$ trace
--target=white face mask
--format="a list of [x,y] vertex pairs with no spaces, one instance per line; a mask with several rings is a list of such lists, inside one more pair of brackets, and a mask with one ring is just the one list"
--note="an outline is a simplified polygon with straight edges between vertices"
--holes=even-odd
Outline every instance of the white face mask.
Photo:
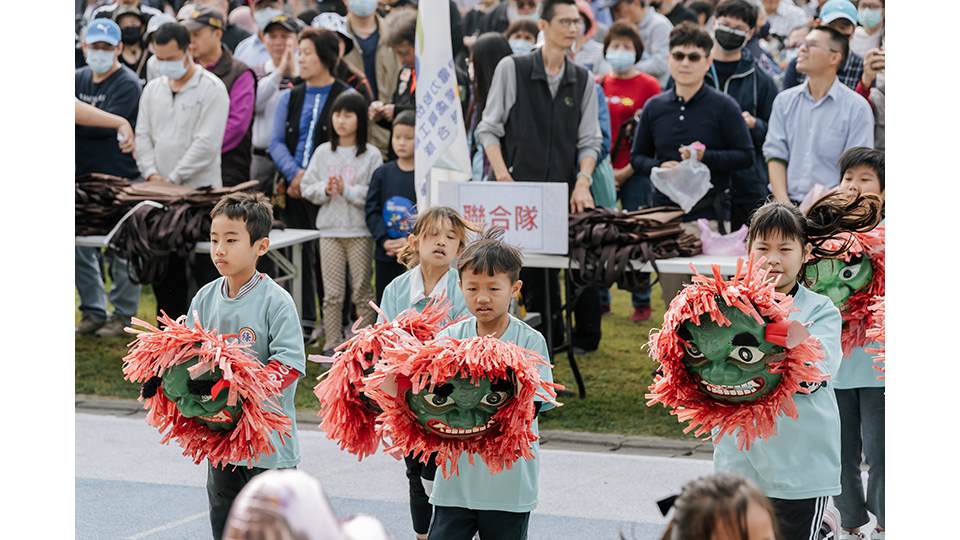
[[359,17],[366,17],[374,13],[378,5],[377,0],[349,0],[348,4],[349,10]]
[[171,80],[179,80],[187,73],[187,67],[184,63],[183,59],[180,60],[168,60],[170,61],[157,60],[156,65],[157,73],[161,76],[166,76]]
[[107,73],[113,66],[115,59],[114,52],[94,49],[88,49],[86,53],[86,60],[87,64],[95,74],[100,75]]

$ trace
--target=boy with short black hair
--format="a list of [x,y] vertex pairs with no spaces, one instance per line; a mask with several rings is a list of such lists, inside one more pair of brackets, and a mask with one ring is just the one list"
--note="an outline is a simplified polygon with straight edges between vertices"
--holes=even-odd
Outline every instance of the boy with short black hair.
[[[478,532],[482,540],[522,540],[526,538],[530,514],[537,505],[539,464],[539,442],[533,442],[534,460],[519,459],[510,468],[493,475],[479,456],[474,456],[471,464],[468,455],[460,455],[458,474],[448,479],[437,474],[429,502],[434,505],[434,515],[429,534],[429,540],[470,540]],[[509,314],[510,301],[519,293],[522,283],[519,278],[523,260],[520,250],[499,240],[504,231],[495,228],[467,247],[459,258],[458,266],[463,294],[472,317],[444,329],[438,335],[460,339],[488,335],[533,351],[549,361],[549,354],[544,337],[534,329]],[[542,380],[553,382],[550,365],[540,365],[539,370]],[[536,397],[537,412],[554,407]],[[530,428],[538,435],[538,424],[535,418]]]
[[271,434],[270,440],[276,451],[253,462],[232,463],[220,469],[208,464],[207,487],[211,524],[214,540],[220,540],[232,502],[249,480],[258,474],[270,469],[295,468],[300,462],[299,444],[294,403],[297,379],[305,373],[305,355],[300,320],[292,297],[269,277],[256,270],[257,260],[269,250],[272,215],[272,207],[263,194],[237,193],[224,196],[210,213],[212,220],[210,232],[211,248],[210,255],[221,277],[205,285],[192,300],[188,314],[190,325],[198,322],[205,328],[217,329],[221,334],[236,334],[239,340],[250,344],[250,351],[280,382],[282,412],[291,419],[291,434],[281,442],[278,432]]
[[885,192],[885,180],[884,176],[885,162],[885,151],[862,146],[850,148],[842,154],[839,161],[841,173],[840,190],[856,189],[863,193],[872,193],[878,195],[882,198]]
[[375,243],[375,275],[376,303],[380,304],[385,289],[392,280],[406,272],[407,268],[398,261],[397,254],[406,244],[406,237],[412,232],[416,198],[414,175],[414,150],[416,117],[413,109],[398,113],[392,124],[391,143],[392,149],[397,158],[384,164],[375,170],[369,184],[365,205],[366,222]]

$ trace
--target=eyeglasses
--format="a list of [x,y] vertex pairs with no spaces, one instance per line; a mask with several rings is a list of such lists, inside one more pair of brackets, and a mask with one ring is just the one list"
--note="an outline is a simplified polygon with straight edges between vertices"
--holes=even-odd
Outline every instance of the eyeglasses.
[[552,21],[564,27],[571,28],[579,27],[583,25],[583,20],[579,18],[574,19],[560,19]]
[[828,51],[833,52],[840,52],[840,51],[821,45],[814,41],[806,40],[799,43],[798,49],[808,48],[807,49],[813,48],[817,48]]
[[672,57],[677,63],[681,62],[685,59],[689,59],[693,63],[698,63],[705,56],[698,52],[685,53],[681,51],[674,51],[670,53]]

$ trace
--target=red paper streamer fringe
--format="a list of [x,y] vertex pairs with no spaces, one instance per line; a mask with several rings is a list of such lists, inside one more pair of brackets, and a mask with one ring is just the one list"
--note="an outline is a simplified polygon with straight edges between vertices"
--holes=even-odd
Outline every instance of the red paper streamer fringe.
[[228,404],[232,406],[239,400],[243,412],[238,423],[231,431],[216,432],[180,414],[174,402],[168,399],[160,388],[154,396],[145,400],[144,407],[148,411],[147,423],[157,428],[163,436],[161,443],[166,444],[173,438],[183,449],[183,454],[198,464],[207,458],[215,468],[248,460],[255,463],[260,457],[276,451],[269,438],[273,431],[280,432],[281,445],[291,432],[291,420],[281,411],[279,383],[261,363],[247,352],[248,345],[232,339],[235,335],[219,335],[216,330],[205,330],[198,321],[193,329],[184,325],[185,315],[175,320],[163,313],[157,318],[162,330],[134,317],[131,322],[133,328],[126,328],[127,332],[137,336],[128,346],[129,353],[123,358],[124,379],[140,384],[155,376],[161,376],[170,368],[197,358],[199,362],[189,370],[193,377],[218,367],[229,384]]
[[[385,354],[395,354],[399,351],[407,355],[421,347],[423,342],[431,341],[445,325],[451,305],[444,297],[429,303],[421,314],[412,308],[406,310],[393,320],[356,330],[356,334],[338,347],[332,367],[322,377],[313,390],[320,402],[321,427],[330,439],[337,441],[340,448],[356,455],[361,459],[376,452],[381,440],[376,430],[377,413],[362,401],[364,371],[376,365]],[[368,361],[366,355],[372,352],[373,358]]]
[[751,258],[745,269],[742,258],[738,260],[736,274],[729,280],[724,280],[718,267],[714,265],[712,278],[695,272],[691,284],[684,287],[670,304],[661,329],[652,331],[649,341],[651,356],[660,362],[662,372],[649,387],[647,407],[661,402],[682,423],[687,422],[684,433],[694,432],[697,437],[707,435],[715,428],[719,429],[714,441],[718,441],[724,435],[736,431],[738,449],[749,449],[751,441],[760,437],[765,440],[776,433],[776,417],[781,414],[795,419],[798,415],[793,396],[797,392],[806,393],[799,382],[815,383],[825,381],[828,377],[815,366],[824,356],[816,337],[808,336],[798,346],[787,349],[786,357],[781,361],[770,364],[770,372],[781,374],[781,381],[773,391],[753,402],[731,403],[715,400],[702,391],[683,363],[684,349],[677,331],[682,323],[689,321],[699,324],[702,316],[706,315],[717,324],[729,325],[730,321],[723,315],[718,301],[738,309],[761,323],[765,318],[772,323],[785,322],[792,308],[793,298],[775,291],[775,279],[762,269],[763,258],[755,263]]
[[[870,328],[866,330],[866,335],[868,339],[881,344],[880,348],[870,349],[864,349],[869,353],[875,353],[873,368],[882,373],[885,373],[885,297],[878,297],[873,300],[868,309],[872,312],[872,324]],[[886,375],[879,375],[876,380],[884,380]]]
[[[383,411],[378,420],[377,431],[391,443],[385,450],[397,457],[413,454],[422,462],[427,463],[432,452],[438,453],[435,461],[446,479],[457,473],[459,456],[465,451],[473,464],[473,453],[478,454],[493,474],[511,467],[519,458],[533,459],[532,444],[538,437],[531,432],[534,415],[534,399],[537,395],[543,400],[556,404],[556,391],[563,386],[540,379],[538,366],[550,364],[537,353],[489,336],[461,340],[445,337],[425,344],[417,350],[394,350],[385,355],[372,376],[366,379],[365,393],[374,398]],[[415,392],[443,384],[457,376],[469,378],[476,385],[481,378],[493,379],[513,377],[516,382],[516,391],[511,401],[494,414],[495,426],[475,438],[442,438],[430,432],[417,422],[405,399],[405,389]],[[384,382],[393,389],[387,392]]]
[[849,248],[842,256],[843,260],[849,262],[853,256],[865,256],[870,260],[873,270],[872,280],[868,286],[850,296],[846,301],[841,311],[843,323],[841,341],[844,358],[855,348],[862,347],[871,341],[866,331],[875,325],[875,313],[869,308],[878,298],[882,299],[885,295],[885,225],[880,225],[866,233],[842,233],[824,243],[824,247],[835,250],[849,241]]

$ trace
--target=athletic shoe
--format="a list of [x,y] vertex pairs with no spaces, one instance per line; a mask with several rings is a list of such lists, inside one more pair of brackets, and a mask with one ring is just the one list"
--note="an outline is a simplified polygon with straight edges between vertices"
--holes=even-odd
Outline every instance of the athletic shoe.
[[885,540],[885,529],[884,531],[880,531],[874,530],[871,535],[871,540]]
[[105,325],[107,319],[103,319],[83,314],[80,323],[76,329],[76,333],[82,335],[91,335]]
[[123,329],[127,326],[128,321],[113,314],[103,326],[96,331],[96,335],[100,337],[109,338],[121,337],[126,335]]
[[651,316],[651,308],[647,306],[643,307],[637,307],[629,318],[630,321],[635,322],[643,322],[649,320]]
[[[832,506],[827,506],[824,510],[820,528],[820,538],[824,540],[842,538],[841,517],[838,510]],[[851,540],[864,537],[852,536]]]

